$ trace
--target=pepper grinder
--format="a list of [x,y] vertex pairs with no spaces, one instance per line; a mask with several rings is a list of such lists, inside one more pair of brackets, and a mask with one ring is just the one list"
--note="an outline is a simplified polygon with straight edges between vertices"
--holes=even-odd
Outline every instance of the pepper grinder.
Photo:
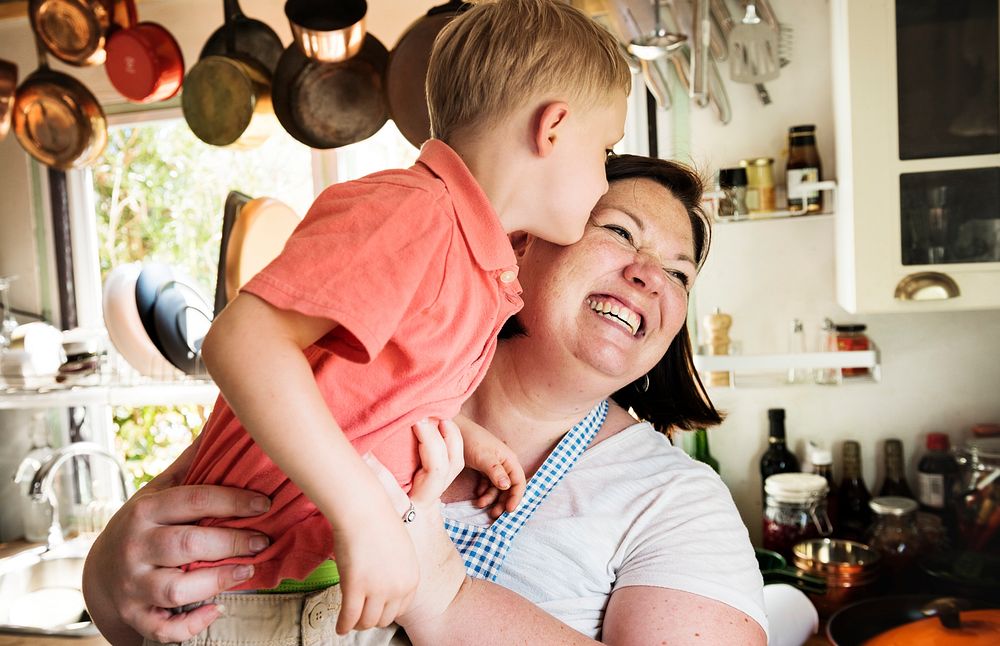
[[[720,308],[716,308],[714,313],[706,315],[703,319],[703,324],[707,332],[708,339],[707,348],[707,355],[730,355],[730,341],[729,332],[732,322],[732,317],[722,312]],[[730,386],[732,381],[730,371],[713,371],[708,373],[708,386]]]

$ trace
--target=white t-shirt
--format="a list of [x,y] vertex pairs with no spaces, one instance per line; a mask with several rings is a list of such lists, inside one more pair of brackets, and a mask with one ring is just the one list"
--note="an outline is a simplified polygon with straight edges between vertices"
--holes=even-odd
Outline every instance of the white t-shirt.
[[[645,422],[625,429],[587,450],[517,535],[496,580],[587,636],[599,639],[608,600],[613,589],[641,585],[681,590],[719,601],[746,613],[767,630],[761,577],[749,537],[726,486],[712,469],[691,459]],[[487,514],[466,501],[444,505],[443,516],[483,527],[491,522]]]

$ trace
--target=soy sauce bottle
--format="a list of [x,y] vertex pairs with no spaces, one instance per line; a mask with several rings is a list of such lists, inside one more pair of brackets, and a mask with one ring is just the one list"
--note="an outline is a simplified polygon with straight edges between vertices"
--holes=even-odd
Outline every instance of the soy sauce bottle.
[[793,197],[799,185],[804,182],[816,182],[821,180],[821,164],[816,145],[814,125],[800,125],[789,128],[789,155],[786,167],[786,188],[788,196],[788,206],[790,210],[803,210],[803,196],[805,200],[805,207],[808,212],[821,212],[823,206],[822,195],[821,191],[808,191],[804,196],[800,194]]

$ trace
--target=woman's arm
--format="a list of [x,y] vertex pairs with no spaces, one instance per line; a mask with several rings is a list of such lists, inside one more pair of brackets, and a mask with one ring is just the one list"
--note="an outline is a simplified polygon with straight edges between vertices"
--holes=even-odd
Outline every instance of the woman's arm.
[[750,646],[766,646],[767,640],[764,631],[758,623],[744,613],[718,601],[683,591],[647,586],[629,586],[613,592],[605,613],[602,643],[618,646],[636,646],[661,642],[679,646],[704,646],[708,644],[738,644]]
[[197,449],[197,440],[172,465],[145,486],[116,513],[89,551],[83,574],[83,591],[89,612],[98,628],[114,644],[139,644],[143,636],[162,642],[182,641],[201,631],[219,616],[215,605],[206,605],[187,613],[174,615],[164,609],[202,601],[249,578],[252,573],[252,566],[221,566],[184,573],[178,566],[194,561],[252,555],[264,549],[269,542],[266,536],[255,531],[193,526],[202,517],[250,517],[267,511],[270,500],[258,493],[216,486],[176,486],[183,478]]

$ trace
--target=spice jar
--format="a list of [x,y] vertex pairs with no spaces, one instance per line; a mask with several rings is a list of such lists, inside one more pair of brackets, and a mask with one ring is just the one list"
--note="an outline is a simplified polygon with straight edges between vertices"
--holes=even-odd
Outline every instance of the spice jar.
[[739,165],[746,169],[748,182],[747,203],[750,213],[763,213],[775,211],[775,191],[773,167],[774,159],[767,157],[760,157],[740,160]]
[[798,189],[803,182],[819,182],[821,173],[821,164],[816,145],[814,125],[800,125],[789,128],[789,155],[786,167],[786,183],[789,209],[796,211],[818,212],[822,210],[822,193],[817,190],[803,192]]
[[829,535],[832,530],[826,507],[828,485],[825,478],[819,475],[794,472],[776,474],[768,477],[765,482],[765,503],[763,517],[763,547],[780,553],[790,559],[793,546],[803,540]]
[[917,502],[910,498],[894,496],[885,496],[872,499],[869,505],[875,517],[868,535],[868,545],[880,553],[886,574],[894,591],[901,592],[913,589],[917,582],[913,577],[916,572],[915,561],[922,548],[922,540],[916,522]]
[[720,169],[718,177],[719,187],[723,194],[719,203],[718,214],[720,218],[737,220],[745,218],[749,214],[749,210],[746,201],[748,186],[748,182],[746,169],[742,167]]
[[[866,326],[863,324],[850,324],[837,324],[835,327],[837,351],[866,351],[870,349],[870,339],[865,335]],[[842,376],[846,377],[863,376],[869,374],[869,368],[865,367],[846,367],[842,369]]]

